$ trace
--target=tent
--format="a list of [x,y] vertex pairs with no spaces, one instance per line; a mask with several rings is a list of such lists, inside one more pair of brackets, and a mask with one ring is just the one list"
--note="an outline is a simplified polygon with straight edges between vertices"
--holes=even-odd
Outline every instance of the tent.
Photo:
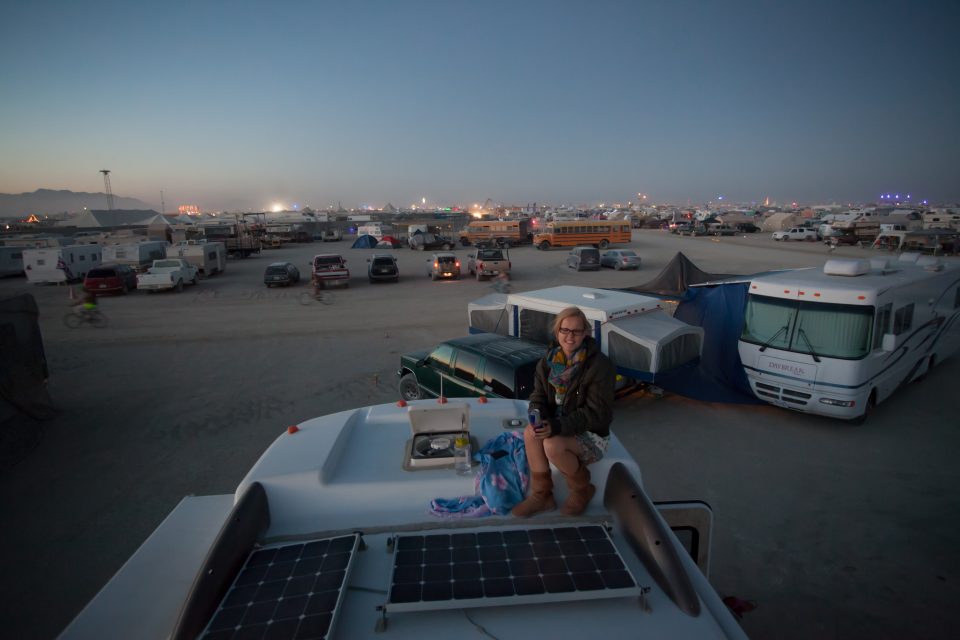
[[401,245],[400,241],[393,237],[386,235],[388,236],[383,236],[377,244],[377,248],[399,248]]
[[791,212],[777,212],[764,219],[760,225],[763,231],[772,232],[787,229],[802,223],[805,219],[801,216]]
[[353,244],[351,248],[374,248],[377,246],[378,240],[372,235],[365,234],[358,237]]
[[687,290],[690,285],[717,281],[732,277],[727,274],[713,274],[702,271],[682,253],[678,252],[656,277],[642,284],[627,288],[624,290],[672,298],[680,298]]
[[703,330],[702,349],[699,361],[664,371],[656,379],[656,385],[679,395],[703,401],[750,404],[761,402],[755,398],[750,388],[739,356],[738,345],[750,276],[708,273],[701,270],[683,254],[678,252],[662,271],[651,281],[627,289],[635,292],[679,300],[678,305],[673,315],[675,319]]

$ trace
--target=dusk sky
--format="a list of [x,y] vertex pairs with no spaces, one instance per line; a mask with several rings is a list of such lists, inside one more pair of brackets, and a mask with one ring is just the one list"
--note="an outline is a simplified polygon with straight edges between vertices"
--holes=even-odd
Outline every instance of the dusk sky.
[[864,202],[894,191],[937,202],[960,202],[960,1],[661,1],[579,2],[487,1],[111,2],[10,0],[0,10],[0,193],[21,193],[40,188],[103,191],[102,169],[110,169],[114,195],[139,198],[159,208],[162,189],[167,211],[186,203],[208,210],[261,210],[277,203],[322,208],[341,201],[345,207],[483,202],[588,204],[632,201],[643,191],[651,202],[759,201]]

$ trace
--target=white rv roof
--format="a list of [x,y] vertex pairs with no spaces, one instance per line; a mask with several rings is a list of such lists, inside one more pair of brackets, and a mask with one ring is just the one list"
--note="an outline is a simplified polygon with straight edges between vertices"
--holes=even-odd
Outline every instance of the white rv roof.
[[582,310],[589,320],[598,320],[603,322],[617,318],[654,309],[661,307],[661,300],[656,298],[639,294],[621,291],[564,285],[556,287],[509,295],[507,303],[525,308],[557,313],[567,307],[576,306]]

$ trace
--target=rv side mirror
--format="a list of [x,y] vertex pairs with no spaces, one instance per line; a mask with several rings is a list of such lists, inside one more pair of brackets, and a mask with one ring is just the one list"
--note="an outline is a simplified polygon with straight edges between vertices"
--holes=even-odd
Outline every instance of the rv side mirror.
[[882,341],[882,350],[891,352],[896,349],[896,340],[897,336],[894,334],[884,334]]

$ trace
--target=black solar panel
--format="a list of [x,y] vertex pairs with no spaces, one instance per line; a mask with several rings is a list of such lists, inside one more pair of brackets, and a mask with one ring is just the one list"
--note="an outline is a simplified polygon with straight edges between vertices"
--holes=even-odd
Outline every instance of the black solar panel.
[[293,639],[302,640],[328,638],[334,626],[352,559],[358,543],[359,534],[262,549],[252,553],[239,573],[201,636],[203,640],[238,640],[248,638],[267,640]]
[[406,611],[619,597],[640,594],[636,582],[603,527],[597,525],[463,533],[397,536],[395,545],[393,571],[386,609],[390,611]]

